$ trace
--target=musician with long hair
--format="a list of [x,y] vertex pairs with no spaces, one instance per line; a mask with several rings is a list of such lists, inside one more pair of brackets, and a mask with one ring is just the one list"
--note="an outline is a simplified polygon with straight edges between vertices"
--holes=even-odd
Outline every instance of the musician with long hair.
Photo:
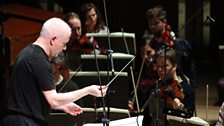
[[83,33],[83,34],[88,33],[107,33],[108,28],[105,24],[102,18],[102,16],[98,8],[95,4],[91,3],[85,3],[87,4],[83,4],[81,7],[80,15],[82,23]]

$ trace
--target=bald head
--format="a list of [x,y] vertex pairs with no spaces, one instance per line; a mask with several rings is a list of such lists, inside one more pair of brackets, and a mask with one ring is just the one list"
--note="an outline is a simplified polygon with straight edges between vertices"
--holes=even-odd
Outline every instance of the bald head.
[[47,39],[51,38],[55,36],[59,37],[63,37],[66,34],[71,34],[71,29],[66,22],[65,23],[62,19],[58,18],[51,18],[47,20],[43,25],[40,33],[40,37],[42,37],[46,39]]
[[34,43],[42,47],[45,51],[49,57],[56,56],[63,50],[66,50],[66,45],[70,38],[71,34],[71,29],[69,25],[61,19],[59,18],[50,18],[44,23],[40,32],[40,36],[38,38]]

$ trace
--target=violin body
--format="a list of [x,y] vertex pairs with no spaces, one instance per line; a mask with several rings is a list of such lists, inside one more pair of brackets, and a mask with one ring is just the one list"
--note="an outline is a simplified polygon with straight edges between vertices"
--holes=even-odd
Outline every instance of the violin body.
[[82,35],[82,36],[79,42],[79,46],[78,44],[80,50],[82,54],[92,54],[92,53],[94,49],[98,49],[100,52],[100,54],[105,54],[107,53],[107,49],[101,48],[99,48],[98,42],[92,38],[88,38],[86,35]]
[[184,99],[184,95],[183,90],[177,80],[175,80],[169,81],[171,80],[167,81],[167,87],[164,83],[160,88],[161,92],[160,93],[161,97],[165,98],[167,103],[167,104],[172,106],[174,101],[174,98],[178,98],[180,101]]

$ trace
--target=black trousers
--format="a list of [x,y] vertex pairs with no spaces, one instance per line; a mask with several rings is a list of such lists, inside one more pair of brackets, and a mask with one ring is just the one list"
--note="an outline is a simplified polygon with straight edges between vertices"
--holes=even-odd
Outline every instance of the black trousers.
[[28,117],[24,116],[20,114],[9,114],[3,117],[2,118],[0,121],[0,126],[41,126],[39,123]]

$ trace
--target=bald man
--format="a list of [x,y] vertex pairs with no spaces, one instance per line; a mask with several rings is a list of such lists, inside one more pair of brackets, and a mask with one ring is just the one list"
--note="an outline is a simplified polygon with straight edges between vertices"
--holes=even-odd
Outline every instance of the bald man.
[[11,81],[9,91],[8,100],[6,104],[7,106],[7,112],[5,116],[1,120],[0,125],[3,126],[21,126],[40,126],[44,124],[48,116],[51,109],[55,109],[62,110],[71,115],[77,115],[82,113],[82,108],[75,104],[73,102],[84,96],[88,95],[92,95],[98,97],[106,95],[107,88],[103,86],[102,87],[95,85],[89,86],[79,90],[73,91],[66,93],[57,93],[55,89],[54,78],[53,71],[51,66],[50,61],[52,57],[56,57],[61,51],[66,50],[66,45],[71,35],[71,28],[62,20],[58,18],[51,18],[44,23],[40,32],[40,35],[35,42],[29,45],[22,50],[17,56],[12,72],[11,77]]

